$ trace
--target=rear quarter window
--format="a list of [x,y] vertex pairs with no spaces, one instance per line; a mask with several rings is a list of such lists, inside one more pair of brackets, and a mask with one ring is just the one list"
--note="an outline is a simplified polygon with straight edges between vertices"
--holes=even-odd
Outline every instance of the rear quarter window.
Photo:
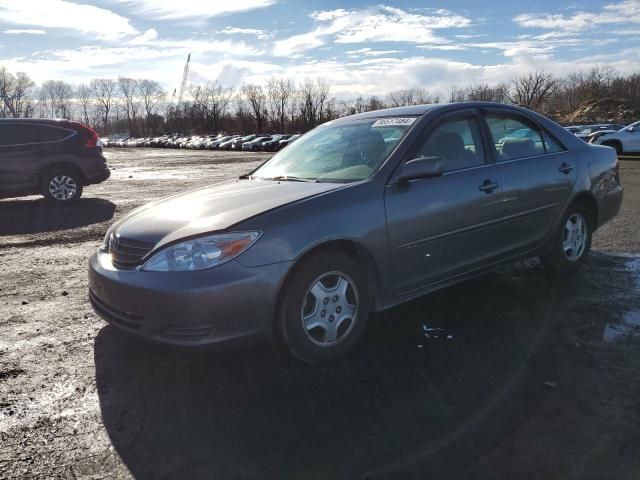
[[75,134],[73,130],[65,128],[47,125],[26,123],[4,124],[0,124],[0,146],[22,145],[43,143],[61,141]]

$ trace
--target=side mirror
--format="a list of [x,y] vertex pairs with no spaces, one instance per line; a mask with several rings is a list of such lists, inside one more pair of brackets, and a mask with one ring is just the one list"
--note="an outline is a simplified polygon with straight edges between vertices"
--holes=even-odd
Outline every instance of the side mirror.
[[431,156],[427,157],[421,157],[407,161],[403,166],[397,178],[398,182],[403,183],[413,179],[426,178],[439,176],[444,173],[444,163],[441,157],[435,156]]
[[628,127],[627,130],[628,132],[632,132],[636,131],[636,128],[634,127]]

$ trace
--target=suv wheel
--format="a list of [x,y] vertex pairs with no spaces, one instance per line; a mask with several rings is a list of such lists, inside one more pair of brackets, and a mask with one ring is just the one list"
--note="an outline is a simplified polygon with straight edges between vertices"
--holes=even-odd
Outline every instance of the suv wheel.
[[591,210],[582,203],[576,202],[569,207],[562,218],[559,231],[554,240],[551,253],[541,258],[544,265],[558,272],[570,272],[575,271],[586,261],[591,245],[593,226],[592,214]]
[[76,173],[65,170],[55,170],[45,175],[42,187],[42,195],[46,198],[58,202],[70,202],[78,199],[82,195],[83,189],[83,185],[80,177]]
[[281,338],[294,356],[307,363],[314,363],[343,355],[355,345],[365,330],[371,307],[371,296],[368,277],[361,265],[349,257],[342,254],[323,253],[303,261],[286,284],[278,314],[278,329]]

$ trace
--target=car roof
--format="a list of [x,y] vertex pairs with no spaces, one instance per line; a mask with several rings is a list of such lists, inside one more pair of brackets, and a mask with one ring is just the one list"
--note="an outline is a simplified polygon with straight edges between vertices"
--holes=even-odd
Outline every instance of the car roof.
[[63,119],[58,119],[28,118],[0,118],[0,123],[20,123],[31,124],[35,123],[42,124],[50,124],[54,125],[63,124],[67,124],[71,123],[71,120]]
[[362,113],[340,118],[336,122],[357,120],[387,116],[421,116],[433,110],[451,110],[451,111],[468,108],[493,108],[508,109],[520,112],[532,112],[528,108],[496,102],[473,101],[467,102],[446,103],[432,104],[428,104],[398,107],[376,110]]

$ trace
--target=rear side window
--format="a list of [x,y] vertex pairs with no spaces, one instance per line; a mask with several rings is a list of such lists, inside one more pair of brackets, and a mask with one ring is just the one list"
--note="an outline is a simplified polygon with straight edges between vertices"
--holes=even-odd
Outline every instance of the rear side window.
[[22,123],[17,123],[13,124],[7,123],[0,123],[0,146],[22,145],[52,142],[64,140],[74,134],[74,131],[64,128],[40,124]]
[[515,115],[503,114],[497,115],[493,114],[489,114],[485,116],[492,138],[495,149],[497,153],[497,161],[503,161],[540,155],[546,154],[545,147],[541,132],[531,123]]
[[492,136],[498,162],[566,151],[566,148],[546,131],[527,119],[517,114],[487,114],[485,118]]

